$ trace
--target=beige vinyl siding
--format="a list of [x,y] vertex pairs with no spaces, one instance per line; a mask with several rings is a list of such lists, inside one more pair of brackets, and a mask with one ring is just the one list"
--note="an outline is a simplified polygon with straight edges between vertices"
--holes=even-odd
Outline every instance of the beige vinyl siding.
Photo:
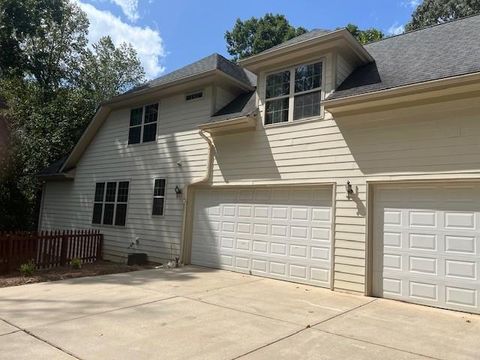
[[[264,111],[263,101],[265,73],[260,73],[258,81],[259,123],[255,131],[215,136],[215,157],[212,178],[212,186],[291,185],[336,184],[334,223],[334,288],[343,291],[364,292],[366,287],[366,249],[367,183],[377,181],[434,180],[480,178],[480,104],[478,97],[427,104],[334,118],[326,111],[324,118],[263,127],[262,119]],[[74,183],[47,183],[45,195],[42,226],[46,228],[89,227],[91,220],[94,182],[104,180],[130,180],[130,193],[126,228],[102,228],[106,236],[108,253],[119,256],[126,253],[128,245],[137,236],[141,237],[139,251],[148,251],[152,258],[162,260],[170,257],[171,248],[178,255],[182,219],[183,201],[175,197],[173,189],[176,185],[181,186],[205,174],[207,145],[198,135],[197,125],[206,121],[212,108],[219,108],[234,98],[233,94],[217,86],[215,99],[210,98],[212,91],[208,88],[206,101],[195,101],[188,105],[183,102],[183,95],[160,100],[159,138],[157,143],[126,147],[128,131],[128,109],[112,113],[79,163]],[[304,62],[324,58],[326,96],[332,92],[336,84],[349,73],[348,63],[338,55],[321,54]],[[153,180],[155,176],[167,178],[165,218],[151,218]],[[345,183],[351,181],[355,193],[350,200],[346,198]],[[180,169],[175,163],[180,160],[184,163]]]
[[354,69],[355,65],[350,61],[345,58],[341,53],[337,53],[336,58],[337,62],[336,63],[336,85],[337,87],[342,84],[342,83],[351,73]]
[[[209,118],[211,110],[211,87],[207,87],[203,99],[185,103],[183,94],[159,100],[159,117],[156,143],[127,145],[129,126],[129,109],[118,110],[111,113],[78,163],[74,182],[47,182],[45,192],[42,225],[43,229],[87,228],[91,227],[93,199],[96,181],[130,180],[126,227],[98,226],[105,235],[105,251],[108,257],[122,257],[129,251],[128,247],[138,236],[140,243],[136,250],[148,252],[151,260],[163,261],[179,254],[183,211],[183,199],[176,197],[174,189],[177,185],[181,187],[204,174],[207,160],[207,148],[205,142],[198,134],[197,126]],[[167,179],[165,216],[152,216],[153,183],[155,177]],[[180,168],[177,164],[178,160],[183,164]]]
[[[336,183],[334,229],[334,289],[343,291],[364,292],[366,275],[366,211],[367,181],[378,180],[396,180],[480,176],[480,137],[479,105],[474,105],[477,100],[466,100],[419,106],[339,119],[335,119],[327,112],[324,119],[263,127],[260,123],[256,131],[222,136],[215,139],[217,149],[213,175],[213,185],[271,185]],[[327,55],[326,72],[326,92],[332,91],[333,69]],[[356,193],[351,199],[346,198],[345,183],[350,180]],[[264,74],[259,75],[260,112],[263,116],[262,94]]]

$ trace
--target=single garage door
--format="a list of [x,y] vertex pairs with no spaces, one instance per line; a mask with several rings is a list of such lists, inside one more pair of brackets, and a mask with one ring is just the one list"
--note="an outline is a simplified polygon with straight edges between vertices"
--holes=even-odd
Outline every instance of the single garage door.
[[452,185],[383,187],[376,188],[374,195],[375,199],[373,277],[373,295],[451,309],[479,313],[480,273],[480,185],[476,184]]
[[197,190],[195,197],[195,210],[192,243],[192,264],[225,269],[326,287],[330,287],[331,261],[331,253],[332,191],[330,187],[301,189],[283,188],[274,189],[269,188],[214,190]]

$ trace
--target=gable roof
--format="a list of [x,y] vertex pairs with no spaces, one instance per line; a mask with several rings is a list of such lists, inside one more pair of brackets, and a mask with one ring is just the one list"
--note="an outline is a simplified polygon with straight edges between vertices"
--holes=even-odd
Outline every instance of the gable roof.
[[335,31],[335,30],[318,29],[314,29],[302,34],[297,36],[291,39],[274,46],[261,52],[255,55],[258,55],[269,52],[278,50],[284,48],[318,37],[326,35]]
[[288,57],[297,52],[306,52],[325,49],[334,45],[343,46],[345,51],[349,53],[362,63],[367,63],[373,61],[372,57],[369,53],[351,33],[345,28],[333,30],[315,29],[291,39],[278,45],[272,47],[259,53],[240,60],[238,64],[256,73],[263,68],[270,66],[274,63],[278,63],[284,60],[289,60]]
[[247,70],[230,61],[218,53],[214,53],[193,63],[171,72],[165,75],[150,81],[140,86],[134,88],[121,95],[136,93],[146,89],[163,86],[201,74],[216,70],[218,70],[233,78],[247,86],[252,87],[256,86],[256,77],[254,74]]
[[327,100],[337,99],[424,82],[472,73],[480,72],[480,42],[478,38],[480,31],[480,16],[473,16],[392,37],[365,45],[366,50],[373,56],[375,62],[359,67],[348,77]]

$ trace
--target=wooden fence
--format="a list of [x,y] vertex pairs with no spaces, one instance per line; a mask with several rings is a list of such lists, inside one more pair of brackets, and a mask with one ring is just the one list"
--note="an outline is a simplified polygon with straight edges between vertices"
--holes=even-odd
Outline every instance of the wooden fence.
[[73,259],[79,259],[83,263],[89,263],[102,259],[103,235],[97,230],[70,230],[60,231],[27,232],[0,232],[0,273],[6,273],[19,268],[19,265],[33,261],[38,269],[48,268],[67,265]]

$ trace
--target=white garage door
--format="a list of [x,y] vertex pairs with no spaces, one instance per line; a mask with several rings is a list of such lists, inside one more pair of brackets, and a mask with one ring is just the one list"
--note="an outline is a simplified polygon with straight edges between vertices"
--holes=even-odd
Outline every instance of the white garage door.
[[387,187],[378,187],[375,192],[373,291],[374,295],[440,307],[471,312],[480,312],[479,298],[480,290],[480,185],[465,184],[463,185],[442,185],[426,187],[419,186]]
[[330,188],[292,189],[287,188],[279,189],[263,188],[232,190],[200,190],[196,192],[192,245],[192,264],[220,268],[263,276],[329,287],[331,270],[331,223],[332,219],[331,204],[332,193]]

